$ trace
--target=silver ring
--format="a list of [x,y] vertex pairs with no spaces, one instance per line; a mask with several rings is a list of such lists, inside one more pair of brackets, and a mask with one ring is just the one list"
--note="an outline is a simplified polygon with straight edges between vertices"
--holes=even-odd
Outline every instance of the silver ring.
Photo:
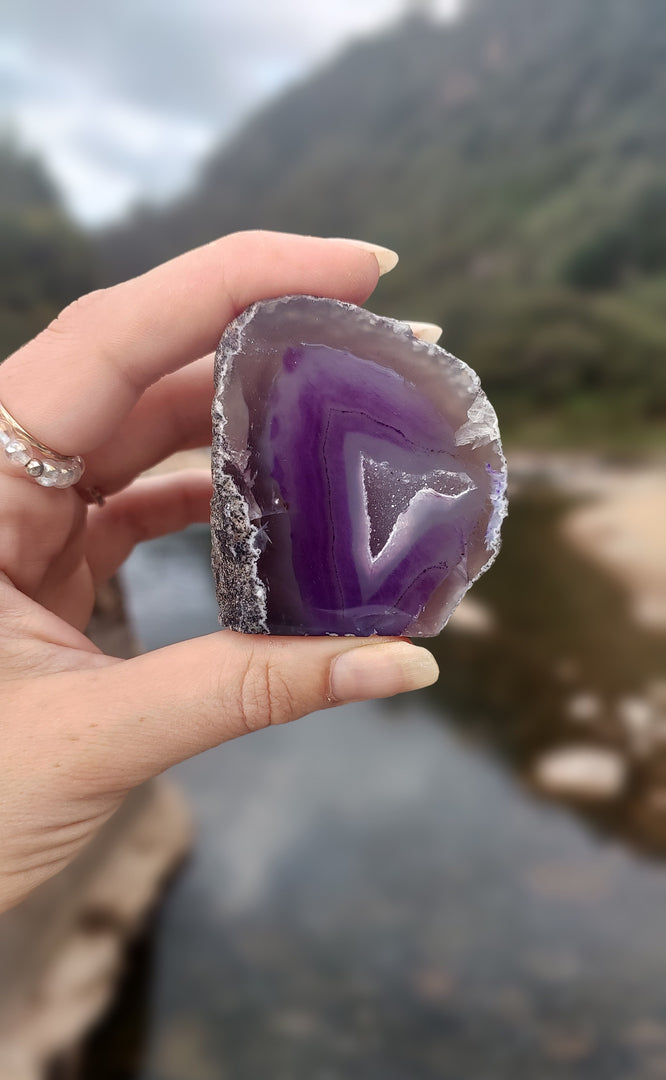
[[62,455],[41,443],[31,435],[17,422],[0,401],[0,446],[9,462],[23,468],[24,473],[31,479],[43,487],[68,488],[78,483],[82,476],[85,468],[83,458]]

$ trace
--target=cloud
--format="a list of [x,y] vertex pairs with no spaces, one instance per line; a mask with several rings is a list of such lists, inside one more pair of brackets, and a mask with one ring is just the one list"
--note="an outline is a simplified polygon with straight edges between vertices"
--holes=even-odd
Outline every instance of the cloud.
[[[3,0],[3,39],[0,49],[0,105],[28,144],[42,153],[76,215],[93,224],[117,215],[138,196],[164,198],[184,185],[209,147],[232,131],[252,109],[336,50],[349,38],[371,31],[398,15],[405,0],[330,0],[314,6],[307,0],[281,0],[280,4],[267,4],[265,0],[170,0],[116,0],[109,5],[86,0]],[[438,0],[442,13],[447,11],[455,0]]]
[[42,153],[72,212],[81,220],[92,225],[119,215],[134,200],[149,193],[153,199],[166,198],[186,182],[198,160],[213,143],[216,133],[214,124],[185,115],[152,108],[126,96],[115,96],[115,88],[94,83],[83,70],[68,66],[56,56],[48,63],[36,63],[34,55],[24,46],[9,47],[6,43],[0,51],[0,88],[8,115],[24,142]]

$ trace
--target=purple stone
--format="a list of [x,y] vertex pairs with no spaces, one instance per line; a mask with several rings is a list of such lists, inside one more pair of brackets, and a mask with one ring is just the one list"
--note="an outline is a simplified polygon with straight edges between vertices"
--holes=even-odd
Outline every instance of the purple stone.
[[495,415],[472,369],[440,348],[415,339],[408,325],[335,300],[296,296],[256,303],[226,329],[216,356],[213,414],[213,564],[221,622],[232,629],[251,633],[433,636],[439,632],[468,588],[492,562],[498,550],[500,524],[506,512],[506,469]]

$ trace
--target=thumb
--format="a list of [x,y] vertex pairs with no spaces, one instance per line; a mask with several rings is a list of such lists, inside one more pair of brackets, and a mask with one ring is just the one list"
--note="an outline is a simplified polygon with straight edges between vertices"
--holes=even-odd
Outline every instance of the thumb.
[[[81,728],[77,745],[97,777],[103,777],[110,789],[134,785],[182,760],[239,735],[293,720],[315,710],[349,702],[390,696],[432,684],[438,677],[437,663],[428,651],[403,639],[297,638],[250,636],[227,631],[177,644],[103,669],[80,674],[77,695]],[[89,719],[94,715],[100,722],[91,729]]]

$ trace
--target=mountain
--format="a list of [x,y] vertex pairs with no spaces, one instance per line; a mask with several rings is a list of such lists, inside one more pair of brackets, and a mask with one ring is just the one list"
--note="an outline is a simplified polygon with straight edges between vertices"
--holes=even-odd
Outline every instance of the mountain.
[[507,428],[517,439],[615,443],[658,440],[666,409],[666,5],[660,0],[473,0],[455,23],[439,23],[422,14],[405,18],[381,35],[360,40],[258,115],[209,159],[191,192],[165,209],[139,208],[126,224],[99,237],[100,280],[115,281],[220,233],[242,228],[262,227],[373,239],[399,250],[402,264],[381,286],[371,306],[386,313],[445,322],[445,344],[478,368]]
[[18,148],[10,138],[0,139],[0,359],[12,352],[51,321],[63,306],[92,287],[92,247],[89,238],[70,221],[62,206],[58,192],[38,161]]

